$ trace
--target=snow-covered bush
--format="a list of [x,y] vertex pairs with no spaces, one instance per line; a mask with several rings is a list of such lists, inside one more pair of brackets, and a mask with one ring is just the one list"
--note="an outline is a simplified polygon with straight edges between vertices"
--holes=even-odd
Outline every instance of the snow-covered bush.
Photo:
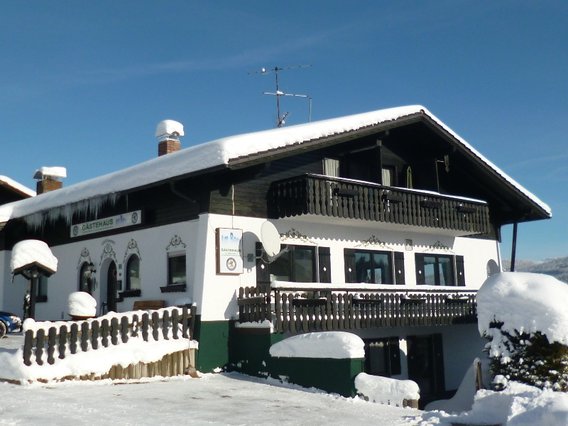
[[499,354],[494,353],[491,357],[491,371],[494,376],[503,376],[509,381],[511,380],[540,388],[568,392],[568,347],[557,342],[550,343],[545,335],[539,332],[531,334],[516,331],[510,332],[503,330],[497,324],[492,333],[492,341],[497,337],[501,342],[502,350]]
[[496,376],[542,388],[568,392],[568,311],[565,306],[568,301],[568,285],[546,275],[526,273],[502,273],[489,277],[478,292],[478,324],[480,333],[490,340],[487,349],[491,362],[492,373]]

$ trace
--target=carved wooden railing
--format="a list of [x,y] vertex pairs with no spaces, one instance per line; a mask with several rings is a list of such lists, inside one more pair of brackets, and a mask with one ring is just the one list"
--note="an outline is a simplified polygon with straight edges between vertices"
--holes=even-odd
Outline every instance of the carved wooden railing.
[[172,339],[188,339],[192,337],[195,314],[194,307],[185,306],[181,308],[167,308],[151,311],[135,311],[125,315],[108,314],[102,317],[88,320],[51,323],[50,322],[38,323],[35,330],[29,330],[25,331],[23,355],[25,365],[33,365],[54,364],[56,358],[63,359],[76,353],[97,350],[127,343],[130,338],[141,337],[145,342]]
[[311,214],[344,218],[362,219],[397,224],[446,229],[466,234],[484,234],[490,231],[489,209],[486,203],[469,199],[423,191],[384,186],[372,183],[312,174],[308,174],[273,182],[268,192],[268,209],[270,217],[279,218],[307,214]]
[[272,289],[269,293],[262,293],[255,287],[240,288],[238,300],[239,310],[239,322],[254,322],[271,321],[275,331],[280,333],[289,332],[294,333],[318,331],[347,330],[380,327],[419,326],[436,326],[475,322],[477,313],[475,291],[457,290],[379,290],[359,289],[355,287],[307,290],[303,288]]

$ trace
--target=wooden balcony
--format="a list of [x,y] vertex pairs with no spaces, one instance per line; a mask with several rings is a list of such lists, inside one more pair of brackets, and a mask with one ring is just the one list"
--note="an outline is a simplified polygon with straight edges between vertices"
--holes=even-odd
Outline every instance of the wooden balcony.
[[239,312],[239,322],[261,322],[267,320],[271,322],[276,333],[299,333],[319,331],[331,331],[389,327],[426,326],[439,326],[477,322],[476,291],[456,290],[371,290],[364,288],[349,287],[326,289],[316,288],[309,290],[302,288],[274,288],[264,294],[255,287],[240,288],[238,300]]
[[312,174],[308,174],[273,182],[268,192],[268,211],[271,218],[281,218],[309,214],[341,218],[360,219],[400,225],[435,228],[454,235],[463,235],[484,234],[490,232],[489,208],[485,202],[424,191],[393,187],[387,187],[372,183]]

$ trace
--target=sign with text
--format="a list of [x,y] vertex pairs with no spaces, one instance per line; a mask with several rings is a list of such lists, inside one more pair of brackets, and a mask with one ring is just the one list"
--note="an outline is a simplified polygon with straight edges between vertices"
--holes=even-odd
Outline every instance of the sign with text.
[[243,233],[242,229],[222,228],[217,228],[216,232],[217,246],[217,274],[239,274],[243,273],[243,264],[242,239]]
[[140,224],[141,222],[141,210],[139,210],[110,217],[98,219],[93,221],[72,225],[70,229],[70,237],[76,237],[96,233],[112,230],[124,227]]

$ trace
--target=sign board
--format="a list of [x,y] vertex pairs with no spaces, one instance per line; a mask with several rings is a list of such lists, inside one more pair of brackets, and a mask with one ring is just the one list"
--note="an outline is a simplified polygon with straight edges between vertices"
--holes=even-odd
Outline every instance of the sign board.
[[70,235],[72,238],[116,229],[136,225],[141,223],[141,210],[129,212],[110,217],[98,219],[93,221],[72,225],[70,228]]
[[217,270],[217,274],[243,274],[243,260],[242,239],[243,233],[242,229],[224,228],[217,228],[216,233]]

